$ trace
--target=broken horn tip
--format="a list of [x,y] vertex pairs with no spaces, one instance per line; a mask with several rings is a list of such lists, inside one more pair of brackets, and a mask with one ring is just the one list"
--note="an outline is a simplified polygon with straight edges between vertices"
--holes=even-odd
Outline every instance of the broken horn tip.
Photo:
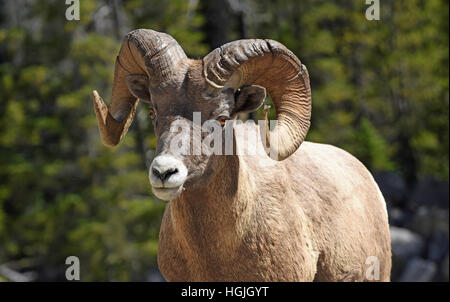
[[108,147],[112,148],[117,146],[117,143],[108,141],[102,141],[105,146]]
[[99,106],[100,106],[104,105],[104,101],[103,100],[99,94],[95,89],[93,92],[93,99],[95,103]]

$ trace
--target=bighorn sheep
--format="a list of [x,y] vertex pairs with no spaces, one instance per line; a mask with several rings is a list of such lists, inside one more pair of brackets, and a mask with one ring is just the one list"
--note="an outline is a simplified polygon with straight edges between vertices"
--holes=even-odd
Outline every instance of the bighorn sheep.
[[[125,38],[116,62],[110,110],[94,90],[94,105],[102,141],[109,146],[116,146],[126,133],[134,117],[139,99],[150,104],[150,113],[158,141],[156,155],[148,172],[155,196],[168,201],[161,225],[158,255],[158,265],[165,278],[170,281],[361,281],[372,280],[389,281],[391,265],[390,237],[385,201],[371,174],[359,161],[347,152],[329,145],[303,142],[309,128],[311,111],[311,96],[308,71],[295,55],[279,42],[260,39],[234,41],[214,50],[201,60],[190,60],[176,41],[167,34],[145,29],[138,29],[129,33]],[[176,133],[169,129],[175,121],[189,127],[195,127],[192,122],[193,112],[201,112],[202,119],[233,120],[239,112],[252,112],[261,106],[266,94],[266,88],[275,106],[278,125],[267,136],[267,146],[277,149],[275,161],[265,155],[189,155],[173,154],[168,146]],[[242,146],[242,139],[236,130],[235,148]],[[371,269],[380,274],[368,279],[367,271]],[[262,138],[258,148],[264,151]]]

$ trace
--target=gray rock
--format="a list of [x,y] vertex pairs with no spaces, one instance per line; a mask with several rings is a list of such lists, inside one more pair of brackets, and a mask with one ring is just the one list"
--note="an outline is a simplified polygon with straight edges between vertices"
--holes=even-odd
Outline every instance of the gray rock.
[[390,226],[391,239],[392,253],[397,257],[404,258],[408,258],[416,256],[419,256],[422,252],[424,248],[424,241],[421,236],[410,231],[406,229]]
[[0,265],[0,277],[4,277],[7,280],[14,282],[31,282],[36,279],[35,275],[29,274],[24,274],[14,270],[9,267],[5,265]]
[[407,228],[421,235],[427,239],[431,239],[432,235],[437,232],[442,232],[448,235],[449,227],[449,214],[448,210],[436,207],[431,207],[421,206],[415,210],[414,217],[404,226]]
[[420,179],[415,187],[410,199],[409,205],[413,206],[437,206],[448,210],[449,202],[449,182],[437,180],[430,176],[425,176]]
[[437,271],[437,266],[434,262],[420,258],[414,258],[408,262],[404,271],[402,275],[399,280],[401,282],[428,282],[432,281]]
[[390,225],[401,226],[405,224],[406,220],[408,217],[405,212],[401,209],[396,207],[392,207],[388,208],[388,213],[389,223]]
[[449,242],[448,233],[446,234],[443,232],[438,232],[434,233],[429,244],[428,245],[428,251],[427,258],[435,262],[440,263],[444,258],[444,257],[448,251],[449,247]]
[[447,254],[442,264],[441,271],[442,269],[442,275],[444,279],[444,281],[449,281],[449,254]]
[[148,282],[165,282],[165,280],[161,273],[160,273],[158,269],[153,269],[148,272],[146,280]]
[[397,204],[402,201],[405,197],[407,193],[407,187],[404,179],[401,174],[402,173],[396,172],[384,171],[374,172],[374,177],[383,195],[388,203]]

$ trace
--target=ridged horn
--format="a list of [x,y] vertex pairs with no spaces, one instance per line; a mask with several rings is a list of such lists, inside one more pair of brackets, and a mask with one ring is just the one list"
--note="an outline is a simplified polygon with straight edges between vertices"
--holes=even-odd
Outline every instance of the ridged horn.
[[93,92],[93,102],[102,141],[106,146],[116,146],[127,132],[133,120],[138,103],[136,97],[132,95],[127,86],[125,78],[129,75],[146,75],[149,79],[149,88],[158,86],[170,79],[175,72],[180,61],[186,58],[184,51],[174,38],[167,34],[145,29],[137,29],[127,34],[124,39],[120,50],[116,60],[110,108],[110,110],[96,91]]
[[278,124],[273,131],[266,133],[267,137],[262,139],[266,141],[267,154],[278,155],[273,159],[282,160],[288,157],[296,151],[305,138],[310,125],[311,107],[311,92],[308,72],[306,68],[295,55],[282,44],[273,40],[250,39],[231,42],[215,49],[203,58],[203,75],[209,86],[209,92],[213,94],[228,86],[238,88],[247,85],[260,85],[265,87],[275,106]]

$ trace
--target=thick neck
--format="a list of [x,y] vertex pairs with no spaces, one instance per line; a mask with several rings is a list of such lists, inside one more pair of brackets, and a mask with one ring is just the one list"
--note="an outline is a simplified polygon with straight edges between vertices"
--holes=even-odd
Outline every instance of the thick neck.
[[211,167],[214,171],[208,184],[202,188],[186,190],[179,198],[171,201],[170,207],[172,223],[175,232],[183,238],[186,243],[192,247],[198,246],[200,248],[219,243],[225,251],[234,250],[240,242],[249,224],[254,203],[253,195],[254,187],[251,176],[244,162],[237,156],[215,156],[212,160]]

